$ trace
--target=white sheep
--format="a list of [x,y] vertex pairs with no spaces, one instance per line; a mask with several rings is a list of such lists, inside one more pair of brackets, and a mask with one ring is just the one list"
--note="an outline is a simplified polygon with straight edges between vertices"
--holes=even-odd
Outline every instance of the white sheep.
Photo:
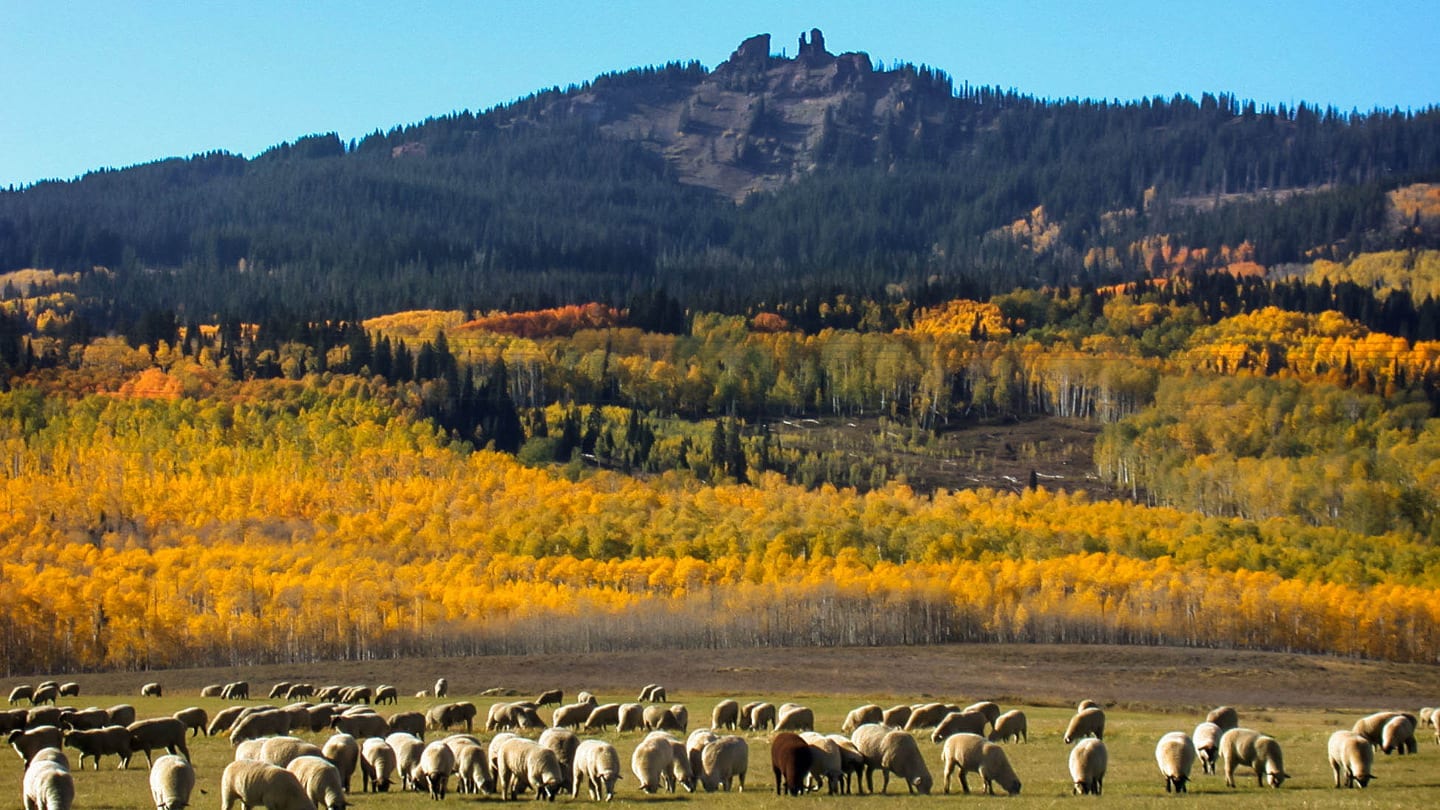
[[884,711],[879,724],[895,728],[903,728],[908,722],[913,712],[912,707],[908,705],[896,705]]
[[1416,723],[1410,715],[1400,714],[1388,720],[1382,730],[1381,751],[1387,755],[1393,752],[1403,755],[1418,752],[1418,744],[1415,737]]
[[234,747],[233,760],[238,761],[242,760],[263,761],[262,752],[263,746],[266,740],[271,738],[258,738],[258,739],[242,741]]
[[538,740],[540,745],[554,752],[562,774],[561,790],[569,791],[573,788],[574,770],[574,758],[580,739],[569,729],[552,728],[542,732]]
[[348,803],[339,770],[333,763],[321,757],[306,755],[292,760],[284,767],[297,778],[309,799],[319,808],[326,810],[344,810]]
[[612,744],[601,740],[585,740],[580,742],[575,755],[575,770],[572,788],[572,797],[578,796],[579,789],[582,782],[586,785],[593,800],[610,802],[614,797],[615,783],[622,779],[620,762],[618,752]]
[[[515,737],[500,743],[499,767],[496,771],[496,780],[500,785],[502,800],[513,800],[518,793],[526,789],[535,789],[537,799],[554,800],[558,794],[563,778],[555,753],[525,738]],[[492,741],[492,758],[496,756]]]
[[78,697],[80,694],[80,684],[77,682],[66,682],[59,685],[58,690],[59,697]]
[[456,764],[454,754],[450,747],[443,740],[433,742],[423,748],[417,764],[412,772],[410,781],[413,786],[425,785],[431,798],[437,800],[443,800],[446,794],[449,776],[455,769]]
[[776,707],[770,702],[759,702],[752,707],[749,716],[749,729],[757,731],[770,729],[775,726],[777,715]]
[[851,775],[859,775],[864,773],[865,767],[865,758],[851,739],[847,736],[839,734],[828,735],[836,744],[840,751],[844,776],[842,784],[842,792],[847,795],[852,792]]
[[632,772],[639,782],[639,787],[643,792],[652,794],[662,789],[673,792],[675,788],[674,780],[676,749],[672,743],[679,742],[661,731],[649,735],[639,743],[632,753],[631,762]]
[[456,761],[455,768],[457,779],[457,792],[464,794],[488,794],[493,788],[493,781],[489,766],[488,751],[483,744],[466,740],[457,745],[451,742]]
[[726,735],[705,745],[701,752],[701,766],[696,778],[702,778],[707,791],[720,790],[729,791],[733,780],[738,780],[738,790],[743,792],[748,768],[749,755],[748,744],[743,738],[735,735]]
[[436,698],[445,698],[448,694],[448,682],[446,678],[442,677],[435,682],[432,692]]
[[881,767],[882,750],[881,746],[885,735],[896,729],[886,725],[874,724],[863,724],[851,733],[851,740],[864,759],[864,779],[861,786],[865,791],[873,793],[873,773]]
[[149,682],[141,686],[140,693],[141,696],[156,697],[162,697],[162,686],[157,682]]
[[1216,771],[1216,764],[1219,758],[1219,740],[1224,730],[1214,723],[1209,721],[1203,721],[1197,725],[1192,735],[1192,741],[1196,748],[1198,758],[1202,767],[1202,773],[1213,775]]
[[1103,741],[1097,738],[1081,739],[1071,750],[1068,762],[1071,779],[1074,785],[1075,793],[1101,795],[1104,777],[1108,766],[1108,751]]
[[992,742],[999,743],[1013,741],[1028,742],[1028,721],[1024,712],[1020,710],[1010,710],[1000,715],[992,722],[993,730],[988,739]]
[[921,728],[938,726],[952,711],[953,707],[940,703],[933,702],[913,707],[910,715],[903,728],[907,731],[912,731]]
[[692,772],[699,778],[702,774],[701,754],[705,746],[719,739],[719,735],[707,727],[691,732],[686,739],[684,746],[686,756],[690,763]]
[[[271,706],[259,710],[241,714],[234,720],[228,734],[232,745],[248,740],[285,735],[290,731],[291,719],[289,714]],[[358,738],[371,735],[356,735]],[[351,733],[349,729],[341,729]]]
[[986,716],[987,720],[991,725],[992,729],[997,720],[1002,713],[1000,706],[996,703],[992,701],[980,701],[959,710],[962,712],[979,712]]
[[788,703],[777,715],[777,719],[774,727],[776,731],[792,731],[797,732],[809,730],[813,730],[815,725],[813,710],[807,707]]
[[1373,779],[1374,747],[1370,741],[1352,731],[1338,730],[1330,736],[1327,747],[1329,760],[1333,773],[1336,788],[1366,787],[1369,781]]
[[609,703],[596,706],[591,711],[582,727],[586,731],[598,731],[608,727],[618,725],[620,704],[616,703]]
[[136,709],[132,706],[128,704],[119,704],[110,707],[106,710],[110,717],[110,723],[116,725],[123,725],[127,726],[134,722],[137,718]]
[[1243,765],[1253,768],[1260,786],[1268,784],[1273,788],[1279,788],[1288,777],[1284,770],[1282,751],[1278,742],[1273,738],[1250,729],[1237,727],[1226,731],[1220,739],[1220,751],[1225,763],[1226,785],[1235,788],[1234,773],[1236,766]]
[[59,763],[52,761],[40,761],[29,764],[25,771],[22,783],[22,791],[24,810],[70,810],[73,804],[75,795],[74,781],[70,771]]
[[670,708],[657,704],[645,705],[642,714],[644,729],[649,730],[684,731],[678,719]]
[[942,752],[942,760],[944,775],[944,792],[948,794],[952,775],[958,771],[960,785],[964,793],[970,793],[966,777],[967,773],[974,772],[982,776],[984,793],[993,794],[993,785],[998,784],[1009,796],[1020,793],[1021,785],[1003,748],[974,733],[959,733],[946,738]]
[[937,725],[931,735],[932,741],[938,744],[954,734],[967,733],[982,735],[985,728],[990,722],[984,713],[977,711],[964,711],[962,712],[951,712]]
[[402,789],[408,789],[415,788],[413,777],[425,745],[420,738],[408,733],[400,732],[386,735],[384,739],[394,752],[396,759],[396,767],[401,779]]
[[830,795],[838,795],[841,791],[841,784],[844,778],[843,759],[838,745],[826,736],[812,731],[805,731],[800,735],[811,750],[810,781],[817,790],[823,784]]
[[903,780],[909,792],[928,795],[933,785],[933,778],[925,762],[915,738],[907,731],[891,731],[883,737],[880,744],[882,777],[882,794],[888,787],[889,775],[893,773]]
[[243,810],[251,810],[262,805],[269,810],[316,810],[315,804],[308,796],[296,776],[283,768],[259,761],[245,760],[232,762],[224,768],[221,783],[221,810],[229,810],[237,801],[241,803]]
[[1239,723],[1238,712],[1233,707],[1227,706],[1220,706],[1210,711],[1207,715],[1206,721],[1211,722],[1219,726],[1222,732],[1238,727]]
[[61,749],[50,747],[41,749],[32,758],[29,764],[33,764],[37,762],[53,762],[62,766],[67,770],[71,770],[72,766],[68,757]]
[[596,705],[592,703],[575,703],[557,707],[552,714],[552,727],[577,727],[584,723]]
[[841,727],[841,731],[846,734],[853,732],[855,728],[866,723],[883,723],[883,710],[880,706],[873,704],[865,704],[849,711]]
[[712,720],[711,727],[715,729],[734,729],[738,727],[740,706],[737,701],[730,699],[723,699],[716,704],[712,711]]
[[397,765],[395,753],[384,739],[371,737],[364,740],[361,744],[360,768],[362,773],[362,792],[374,791],[379,792],[387,792],[392,784]]
[[1157,743],[1155,754],[1159,769],[1166,782],[1166,791],[1180,793],[1188,792],[1187,784],[1198,754],[1192,738],[1183,731],[1175,731],[1163,735]]
[[640,703],[625,703],[620,705],[617,717],[616,730],[619,732],[636,731],[644,729],[644,715],[645,705]]
[[1105,727],[1105,714],[1102,708],[1096,707],[1088,707],[1076,713],[1070,720],[1063,738],[1064,743],[1069,744],[1083,737],[1092,736],[1098,739],[1103,739]]
[[343,733],[337,733],[330,736],[322,746],[322,756],[335,765],[341,778],[343,789],[348,793],[351,788],[352,779],[358,763],[360,750],[358,741],[351,735]]
[[209,722],[208,714],[203,708],[191,706],[177,711],[172,715],[177,719],[181,720],[189,728],[192,737],[206,732]]
[[278,736],[264,739],[260,749],[259,760],[284,768],[296,758],[303,756],[323,757],[323,750],[318,746],[302,739],[290,736]]
[[149,782],[152,798],[157,810],[181,810],[188,806],[195,784],[195,775],[192,765],[181,756],[167,754],[156,759],[149,772]]

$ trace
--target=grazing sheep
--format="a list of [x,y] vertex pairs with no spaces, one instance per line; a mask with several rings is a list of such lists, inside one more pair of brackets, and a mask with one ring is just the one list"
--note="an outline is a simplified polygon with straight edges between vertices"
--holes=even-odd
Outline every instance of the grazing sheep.
[[486,730],[523,729],[540,729],[545,727],[533,705],[527,702],[497,703],[491,706],[488,715]]
[[761,731],[775,727],[777,713],[776,708],[772,703],[762,702],[753,707],[749,715],[749,730]]
[[362,741],[359,765],[362,773],[362,792],[387,792],[393,782],[393,778],[397,768],[395,753],[384,739],[372,737]]
[[574,783],[574,763],[575,753],[579,743],[578,737],[569,729],[552,728],[542,732],[538,740],[539,745],[554,752],[561,769],[562,780],[561,789],[567,791],[572,791]]
[[[287,735],[290,729],[291,719],[289,714],[274,708],[265,709],[244,714],[234,721],[229,733],[232,745],[244,741],[266,737]],[[358,738],[371,735],[354,734]],[[340,729],[352,733],[350,729]]]
[[969,772],[979,773],[983,781],[983,789],[986,794],[993,794],[993,785],[998,784],[1009,795],[1017,795],[1021,789],[1021,784],[1013,769],[1003,748],[974,733],[959,733],[946,738],[942,752],[942,760],[944,775],[944,793],[949,794],[951,775],[958,772],[960,785],[965,795],[970,792],[966,777]]
[[182,757],[167,754],[156,759],[149,773],[149,782],[152,798],[157,810],[181,810],[188,806],[195,784],[195,773],[190,763]]
[[616,729],[619,732],[636,731],[644,729],[644,704],[636,703],[626,703],[620,705]]
[[317,688],[313,697],[317,700],[323,702],[338,702],[342,692],[346,687],[335,685],[328,685]]
[[119,757],[119,770],[128,768],[132,752],[130,731],[124,726],[108,726],[100,729],[77,729],[64,732],[63,737],[65,745],[80,751],[79,769],[83,771],[85,761],[87,757],[93,758],[94,770],[99,770],[100,758],[105,755],[114,755]]
[[1216,770],[1216,764],[1219,758],[1219,740],[1224,730],[1214,723],[1209,721],[1203,721],[1197,725],[1192,735],[1192,741],[1196,748],[1198,757],[1204,774],[1214,774]]
[[807,778],[812,765],[812,749],[800,736],[792,732],[781,732],[774,737],[771,742],[772,769],[776,780],[776,795],[782,795],[786,793],[792,796],[799,796],[804,792]]
[[322,746],[322,756],[335,765],[341,778],[342,786],[345,792],[350,792],[352,779],[359,760],[360,750],[359,743],[353,736],[343,733],[337,733],[330,736]]
[[[460,725],[463,721],[461,710],[453,703],[434,705],[425,711],[426,729],[447,730]],[[490,716],[494,718],[497,706],[502,704],[492,705]]]
[[315,689],[313,685],[309,683],[298,683],[290,686],[286,691],[283,696],[285,700],[295,700],[314,697]]
[[[330,725],[334,730],[350,734],[357,739],[363,739],[371,737],[384,737],[390,733],[389,723],[383,717],[373,714],[342,714],[335,716]],[[232,737],[236,733],[232,730]]]
[[890,731],[881,739],[881,747],[882,793],[887,792],[890,773],[904,780],[909,792],[928,795],[933,785],[933,778],[925,762],[915,738],[908,731]]
[[712,711],[712,718],[711,729],[736,729],[739,724],[739,703],[732,699],[723,699],[716,704]]
[[664,687],[658,684],[651,683],[644,686],[641,690],[636,702],[663,702],[667,699]]
[[1091,699],[1083,699],[1077,704],[1076,713],[1081,712],[1089,708],[1101,708],[1099,703]]
[[704,746],[720,738],[711,729],[697,729],[688,736],[684,744],[685,754],[690,763],[691,769],[698,779],[701,775],[701,756]]
[[1103,741],[1097,738],[1088,738],[1079,741],[1070,752],[1068,763],[1075,794],[1088,795],[1086,794],[1101,795],[1104,777],[1108,766],[1108,751]]
[[1028,742],[1028,719],[1022,710],[1011,710],[1000,715],[992,722],[993,730],[989,737],[989,741],[998,743],[1014,741],[1021,742]]
[[1332,769],[1336,788],[1367,787],[1369,781],[1373,779],[1374,747],[1370,741],[1352,731],[1340,730],[1331,734],[1327,745],[1329,762]]
[[106,710],[110,718],[110,724],[119,725],[128,725],[137,719],[137,714],[135,708],[128,704],[119,704],[110,707]]
[[1193,766],[1198,756],[1197,750],[1190,736],[1183,732],[1178,731],[1165,734],[1157,743],[1155,754],[1159,769],[1166,782],[1166,791],[1178,793],[1188,792],[1187,786]]
[[343,690],[341,694],[340,702],[351,704],[363,704],[367,705],[371,704],[373,696],[373,691],[370,687],[362,685],[353,685]]
[[751,714],[753,709],[761,704],[761,701],[751,701],[742,705],[739,712],[738,722],[740,730],[750,730],[751,726]]
[[897,705],[885,710],[882,715],[882,719],[880,724],[894,728],[902,728],[908,723],[910,718],[913,713],[913,708],[908,705]]
[[207,727],[207,736],[216,736],[230,730],[238,718],[246,711],[248,707],[231,706],[216,713]]
[[922,728],[938,726],[952,710],[948,705],[940,703],[928,703],[913,708],[911,715],[902,728],[907,731],[912,731]]
[[131,749],[145,752],[148,765],[153,766],[152,750],[163,748],[170,754],[180,754],[188,760],[192,758],[186,744],[187,728],[183,722],[172,717],[162,717],[136,721],[127,726],[131,736]]
[[307,797],[318,807],[327,810],[344,810],[348,803],[345,794],[340,773],[335,765],[322,757],[308,755],[294,758],[285,767],[299,781]]
[[684,732],[683,727],[670,708],[657,704],[644,706],[642,714],[643,727],[647,730],[659,730],[679,732]]
[[162,697],[162,686],[157,682],[149,682],[141,686],[140,693],[141,696],[152,697]]
[[375,687],[373,703],[379,705],[387,703],[393,705],[398,704],[398,689],[392,685],[380,685]]
[[238,800],[244,810],[252,810],[260,805],[270,810],[316,810],[314,802],[310,799],[296,776],[287,770],[264,762],[246,760],[232,762],[225,767],[221,782],[221,810],[229,810]]
[[584,690],[582,690],[576,694],[576,702],[581,703],[590,703],[594,704],[599,702],[591,692]]
[[515,799],[518,794],[527,789],[535,789],[537,800],[543,799],[553,801],[557,795],[563,779],[558,761],[553,751],[522,737],[513,737],[497,745],[492,742],[491,757],[498,765],[495,778],[500,787],[502,799],[509,801]]
[[477,742],[455,745],[454,750],[456,760],[457,792],[471,794],[488,794],[493,788],[494,784],[490,769],[487,749]]
[[1233,707],[1227,706],[1221,706],[1214,709],[1207,714],[1206,721],[1216,724],[1220,728],[1222,733],[1231,729],[1239,726],[1238,712]]
[[559,705],[563,704],[563,690],[559,689],[549,689],[541,692],[536,698],[534,702],[537,706],[555,705]]
[[28,766],[25,771],[22,784],[23,805],[25,810],[70,810],[73,804],[75,793],[73,777],[68,769],[54,761],[41,761]]
[[241,680],[227,684],[222,688],[221,695],[221,699],[232,700],[248,700],[250,695],[250,685],[248,681]]
[[1063,740],[1067,745],[1083,737],[1092,736],[1098,739],[1103,739],[1105,726],[1105,714],[1103,710],[1097,707],[1090,707],[1076,713],[1071,719],[1064,735]]
[[1414,720],[1410,715],[1400,714],[1387,721],[1382,730],[1382,738],[1381,749],[1384,754],[1388,755],[1393,752],[1403,755],[1418,752],[1418,744],[1415,737],[1416,724]]
[[663,732],[654,732],[642,740],[632,753],[631,763],[632,771],[639,782],[639,787],[643,792],[652,794],[662,789],[673,793],[675,789],[675,775],[677,768],[676,757],[685,762],[688,770],[688,760],[681,745],[678,751],[676,745],[679,741]]
[[424,785],[428,791],[430,798],[436,800],[443,800],[446,794],[449,776],[455,769],[455,759],[453,751],[442,741],[435,741],[424,747],[416,767],[412,773],[410,781],[413,786]]
[[81,710],[72,710],[67,707],[62,712],[60,727],[67,729],[96,729],[116,724],[112,722],[108,710],[92,707]]
[[13,730],[6,739],[12,748],[27,766],[38,752],[46,748],[52,748],[61,749],[63,745],[63,738],[61,730],[55,726],[44,725],[27,729]]
[[201,688],[200,693],[200,697],[220,697],[223,690],[223,685],[219,684],[210,684]]
[[27,727],[27,718],[28,712],[24,709],[14,709],[6,711],[0,711],[0,733],[8,734],[10,731],[21,730]]
[[36,706],[44,704],[48,704],[52,705],[56,704],[58,696],[58,685],[50,684],[45,684],[36,687],[30,699],[31,703]]
[[323,751],[319,746],[298,738],[287,736],[278,736],[264,739],[261,745],[259,757],[260,761],[267,762],[278,767],[287,767],[293,760],[304,756],[323,757]]
[[54,706],[35,707],[26,711],[26,718],[25,725],[32,728],[42,725],[49,725],[60,726],[63,721],[64,713],[60,708]]
[[873,773],[881,767],[882,751],[881,744],[885,736],[894,729],[886,725],[864,724],[851,733],[851,740],[864,759],[864,780],[861,788],[866,792],[873,793]]
[[392,733],[383,738],[394,752],[396,760],[396,769],[400,777],[402,789],[411,789],[417,787],[412,780],[424,748],[424,743],[419,737],[406,733]]
[[857,776],[864,773],[865,765],[865,758],[848,736],[836,733],[827,736],[835,742],[840,751],[844,778],[842,784],[842,793],[849,795],[852,791],[851,775]]
[[988,718],[980,711],[967,711],[965,712],[950,712],[935,728],[931,736],[933,742],[941,743],[950,736],[960,733],[983,735],[985,728],[989,723]]
[[599,740],[585,740],[580,742],[575,755],[575,770],[572,788],[572,798],[578,795],[581,782],[587,786],[592,799],[596,801],[611,801],[614,797],[615,783],[622,778],[619,756],[614,746],[607,742]]
[[265,740],[270,738],[261,738],[257,739],[244,741],[234,746],[233,760],[244,760],[263,761],[262,755],[262,751]]
[[992,729],[998,718],[1002,713],[1000,706],[996,703],[992,701],[980,701],[964,708],[959,711],[964,712],[969,712],[974,711],[982,713],[992,727]]
[[391,732],[402,732],[411,734],[419,738],[423,738],[427,725],[427,720],[425,715],[415,711],[393,712],[387,719],[387,723]]
[[448,696],[448,681],[443,676],[436,681],[432,690],[433,694],[436,698],[443,698]]
[[188,707],[174,713],[174,717],[184,723],[190,731],[192,737],[204,733],[208,734],[207,729],[209,722],[208,713],[201,707]]
[[[596,707],[592,703],[576,703],[557,707],[552,713],[552,727],[577,727],[583,724],[588,718],[591,711]],[[640,704],[628,704],[637,706]]]
[[696,775],[707,791],[722,790],[729,791],[734,780],[738,779],[738,790],[743,792],[748,768],[749,751],[747,742],[741,737],[734,735],[726,735],[706,744],[701,751],[700,768]]
[[685,704],[680,704],[672,704],[669,708],[679,725],[679,732],[683,733],[687,730],[689,717],[688,708]]
[[80,684],[76,682],[67,682],[61,684],[58,689],[59,696],[64,697],[78,697],[80,694]]
[[288,691],[293,685],[291,682],[282,681],[275,684],[268,693],[268,699],[274,700],[285,696]]
[[876,704],[866,704],[851,710],[847,715],[841,727],[841,731],[846,734],[853,732],[855,728],[867,723],[882,723],[884,711]]
[[808,784],[812,784],[817,791],[821,785],[825,786],[829,795],[838,795],[841,791],[841,784],[844,778],[844,769],[842,756],[838,745],[832,740],[825,736],[812,731],[804,731],[801,736],[811,748],[811,765]]
[[607,727],[618,725],[620,704],[616,703],[597,705],[590,713],[582,727],[586,731],[600,731]]
[[1284,772],[1283,757],[1279,743],[1273,738],[1250,729],[1236,728],[1225,731],[1221,738],[1219,748],[1225,763],[1226,786],[1235,788],[1234,773],[1237,766],[1244,765],[1253,768],[1260,786],[1268,784],[1273,788],[1279,788],[1289,776]]
[[803,706],[787,704],[783,711],[779,712],[775,725],[775,731],[800,731],[813,730],[815,725],[813,709]]
[[9,695],[9,704],[13,706],[23,700],[29,701],[34,693],[34,689],[33,685],[23,684],[13,688]]

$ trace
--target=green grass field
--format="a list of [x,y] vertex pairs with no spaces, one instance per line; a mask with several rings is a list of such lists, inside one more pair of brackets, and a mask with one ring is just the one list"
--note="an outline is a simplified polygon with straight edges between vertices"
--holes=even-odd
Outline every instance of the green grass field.
[[[1418,756],[1377,756],[1376,779],[1367,790],[1334,790],[1326,755],[1326,739],[1335,729],[1348,728],[1359,715],[1306,710],[1241,714],[1241,723],[1276,737],[1284,747],[1289,780],[1280,791],[1257,787],[1249,769],[1237,771],[1237,789],[1226,788],[1222,776],[1201,775],[1197,766],[1188,796],[1167,795],[1152,753],[1160,735],[1175,730],[1191,731],[1201,717],[1107,706],[1107,742],[1111,764],[1100,798],[1073,796],[1066,766],[1068,747],[1062,741],[1063,729],[1072,711],[1068,708],[1006,705],[1027,711],[1030,730],[1029,744],[1008,744],[1007,751],[1024,787],[1005,807],[1048,806],[1123,802],[1126,807],[1155,807],[1177,802],[1210,807],[1422,807],[1440,800],[1440,750],[1426,732]],[[1002,801],[979,793],[980,779],[971,776],[972,795],[961,796],[957,782],[949,796],[943,794],[939,746],[929,741],[928,730],[920,740],[937,785],[929,797],[906,797],[903,786],[892,784],[887,796],[854,795],[834,798],[818,793],[799,798],[776,797],[769,765],[767,733],[746,734],[751,747],[748,790],[734,794],[685,794],[648,796],[640,793],[627,765],[630,752],[643,734],[601,734],[619,748],[626,772],[617,789],[617,801],[642,803],[671,802],[700,803],[721,810],[826,802],[844,806],[877,804]],[[101,771],[76,772],[76,808],[145,808],[151,806],[143,754],[136,757],[128,771],[117,771],[114,757],[103,762]],[[193,806],[214,809],[219,803],[219,778],[233,751],[227,738],[197,738],[190,743],[199,784],[208,794],[194,796]],[[197,697],[193,694],[158,698],[88,695],[78,705],[135,704],[141,717],[161,716],[195,704],[213,713],[231,702]],[[424,793],[361,794],[359,774],[355,775],[353,805],[370,810],[406,810],[433,806]],[[850,698],[813,697],[797,700],[814,709],[820,732],[837,732],[846,713],[859,702]],[[21,807],[21,763],[11,753],[10,765],[0,769],[0,807]],[[686,694],[693,729],[707,725],[711,707],[723,696]],[[427,708],[436,701],[404,697],[397,708],[384,707],[381,712]],[[499,798],[452,795],[445,802],[464,804],[499,802]],[[494,699],[452,694],[448,700],[469,699],[479,707],[481,718]],[[778,704],[792,698],[786,696],[734,695],[737,700],[768,699]],[[634,695],[600,695],[601,702],[632,700]],[[562,798],[560,802],[590,802],[583,789],[578,799]],[[326,735],[304,735],[321,743]],[[72,762],[78,762],[78,752],[70,751]]]

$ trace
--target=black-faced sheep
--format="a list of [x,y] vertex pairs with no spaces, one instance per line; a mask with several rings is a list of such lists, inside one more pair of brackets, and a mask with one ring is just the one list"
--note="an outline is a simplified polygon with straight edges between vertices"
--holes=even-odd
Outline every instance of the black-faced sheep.
[[1188,792],[1187,786],[1193,766],[1198,756],[1197,750],[1189,734],[1177,731],[1165,734],[1157,743],[1155,754],[1159,769],[1166,782],[1166,791],[1178,793]]
[[372,736],[361,743],[361,752],[359,765],[362,773],[362,792],[387,792],[392,784],[397,767],[395,753],[384,739]]
[[69,770],[55,761],[40,761],[27,766],[22,783],[22,796],[25,810],[70,810],[73,804],[75,793],[74,780]]
[[552,728],[544,731],[537,740],[540,745],[554,752],[561,769],[562,778],[561,789],[565,791],[571,791],[574,783],[574,759],[579,740],[572,730],[558,728]]
[[743,792],[748,768],[749,751],[747,742],[741,737],[734,735],[727,735],[706,744],[700,754],[700,769],[696,775],[707,791],[721,790],[729,791],[733,781],[738,780],[738,790]]
[[1229,706],[1221,706],[1212,710],[1207,714],[1206,721],[1216,724],[1220,728],[1222,733],[1231,729],[1239,726],[1239,720],[1237,710]]
[[933,785],[933,778],[925,762],[915,738],[907,731],[891,731],[881,739],[882,794],[888,787],[889,775],[893,774],[902,779],[910,793],[928,795]]
[[1236,728],[1225,731],[1219,743],[1220,752],[1225,764],[1226,785],[1235,788],[1234,773],[1237,766],[1244,765],[1253,769],[1257,778],[1257,784],[1261,786],[1268,784],[1273,788],[1279,788],[1288,777],[1284,770],[1283,757],[1279,743],[1273,738],[1250,729]]
[[49,725],[11,731],[7,738],[8,743],[21,759],[24,764],[28,766],[34,756],[43,749],[48,748],[62,749],[63,743],[62,731],[58,727]]
[[964,733],[983,735],[989,721],[985,715],[978,711],[967,711],[963,712],[951,712],[937,725],[931,735],[932,741],[936,743],[941,743],[947,738],[955,734]]
[[398,704],[398,690],[395,686],[386,684],[375,687],[373,701],[374,705],[390,704],[393,705]]
[[587,786],[592,799],[598,801],[611,801],[614,797],[615,783],[622,778],[620,762],[618,752],[612,744],[599,740],[585,740],[580,742],[575,755],[575,770],[572,789],[572,798],[577,796],[582,783]]
[[807,707],[788,703],[777,715],[775,730],[780,731],[791,731],[796,732],[813,730],[815,725],[814,714],[813,710]]
[[840,730],[846,734],[853,732],[855,728],[866,723],[883,723],[883,712],[880,706],[873,704],[865,704],[850,711],[843,722]]
[[776,795],[800,796],[805,790],[807,777],[812,766],[812,749],[799,735],[792,732],[780,732],[771,741],[771,751],[772,767],[776,782]]
[[183,722],[172,717],[162,717],[136,721],[127,727],[130,732],[132,751],[141,751],[145,753],[148,766],[153,766],[152,750],[164,748],[168,753],[183,755],[188,761],[191,757],[186,742],[188,730]]
[[250,685],[248,681],[241,680],[226,684],[222,689],[221,695],[222,699],[231,700],[248,700],[250,696]]
[[1108,751],[1103,741],[1097,738],[1087,738],[1079,741],[1071,750],[1068,760],[1069,770],[1075,793],[1085,795],[1101,795],[1103,786],[1103,782],[1108,766]]
[[534,701],[537,707],[552,705],[562,705],[564,694],[562,689],[549,689],[541,692]]
[[157,810],[182,810],[188,806],[195,784],[195,773],[190,763],[182,757],[167,754],[156,759],[150,770],[149,782],[152,798]]
[[1076,713],[1070,720],[1062,740],[1067,744],[1071,743],[1083,737],[1092,736],[1098,739],[1103,739],[1105,727],[1105,714],[1103,710],[1097,707],[1089,707]]
[[343,810],[348,804],[339,771],[333,763],[321,757],[310,755],[305,755],[292,760],[284,767],[294,775],[301,785],[307,797],[319,808],[326,810]]
[[424,747],[417,765],[411,775],[411,783],[416,786],[424,785],[431,799],[441,800],[445,798],[449,776],[455,770],[455,758],[452,749],[442,741],[435,741]]
[[736,729],[739,724],[739,703],[732,699],[723,699],[716,704],[712,711],[712,718],[711,729]]
[[94,770],[98,771],[101,756],[112,755],[119,757],[119,769],[127,769],[131,758],[131,734],[125,726],[108,726],[100,729],[79,729],[66,731],[63,736],[65,745],[80,752],[79,769],[83,770],[86,758],[93,759]]
[[986,740],[983,736],[973,733],[959,733],[946,738],[942,752],[942,760],[944,775],[944,792],[948,794],[952,775],[958,772],[960,785],[964,793],[970,793],[966,776],[973,771],[982,777],[984,793],[993,794],[993,785],[998,784],[1009,796],[1020,793],[1021,785],[1002,747]]
[[221,810],[229,810],[238,801],[245,810],[263,806],[269,810],[316,810],[314,802],[309,798],[296,776],[287,770],[264,762],[246,760],[232,762],[225,767],[221,781]]
[[344,791],[348,793],[351,789],[353,775],[359,761],[360,749],[358,741],[351,735],[343,733],[337,733],[330,736],[322,746],[322,756],[335,765],[341,778]]
[[1203,721],[1197,725],[1192,735],[1192,739],[1197,751],[1197,755],[1202,767],[1202,773],[1213,775],[1216,771],[1216,765],[1219,758],[1219,740],[1224,730],[1214,723],[1209,721]]
[[209,722],[208,713],[202,707],[188,707],[174,713],[174,717],[184,723],[190,731],[192,737],[206,732]]
[[140,695],[144,697],[155,697],[157,698],[162,696],[162,686],[157,682],[149,682],[141,686]]
[[1374,747],[1370,741],[1352,731],[1338,730],[1330,736],[1327,747],[1329,762],[1332,769],[1336,788],[1366,787],[1373,777]]
[[1014,741],[1021,742],[1028,742],[1028,721],[1024,712],[1019,710],[1011,710],[1000,715],[992,722],[993,730],[989,736],[989,741],[999,743]]

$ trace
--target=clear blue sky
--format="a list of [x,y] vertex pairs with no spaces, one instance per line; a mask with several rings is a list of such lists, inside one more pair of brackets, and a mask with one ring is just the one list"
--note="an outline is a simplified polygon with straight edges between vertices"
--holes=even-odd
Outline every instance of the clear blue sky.
[[0,188],[217,149],[252,156],[269,146],[310,133],[336,131],[345,139],[461,109],[480,111],[544,87],[580,82],[612,70],[693,58],[712,68],[750,34],[771,33],[773,50],[794,54],[799,33],[818,26],[831,52],[863,51],[887,65],[896,60],[933,65],[963,82],[1012,88],[1042,97],[1119,98],[1225,91],[1268,104],[1303,101],[1365,111],[1376,107],[1418,109],[1440,103],[1440,1],[1416,0],[1338,2],[1334,0],[1135,0],[1108,2],[927,0],[916,2],[737,0],[694,2],[659,0],[487,2],[244,0],[0,0]]

